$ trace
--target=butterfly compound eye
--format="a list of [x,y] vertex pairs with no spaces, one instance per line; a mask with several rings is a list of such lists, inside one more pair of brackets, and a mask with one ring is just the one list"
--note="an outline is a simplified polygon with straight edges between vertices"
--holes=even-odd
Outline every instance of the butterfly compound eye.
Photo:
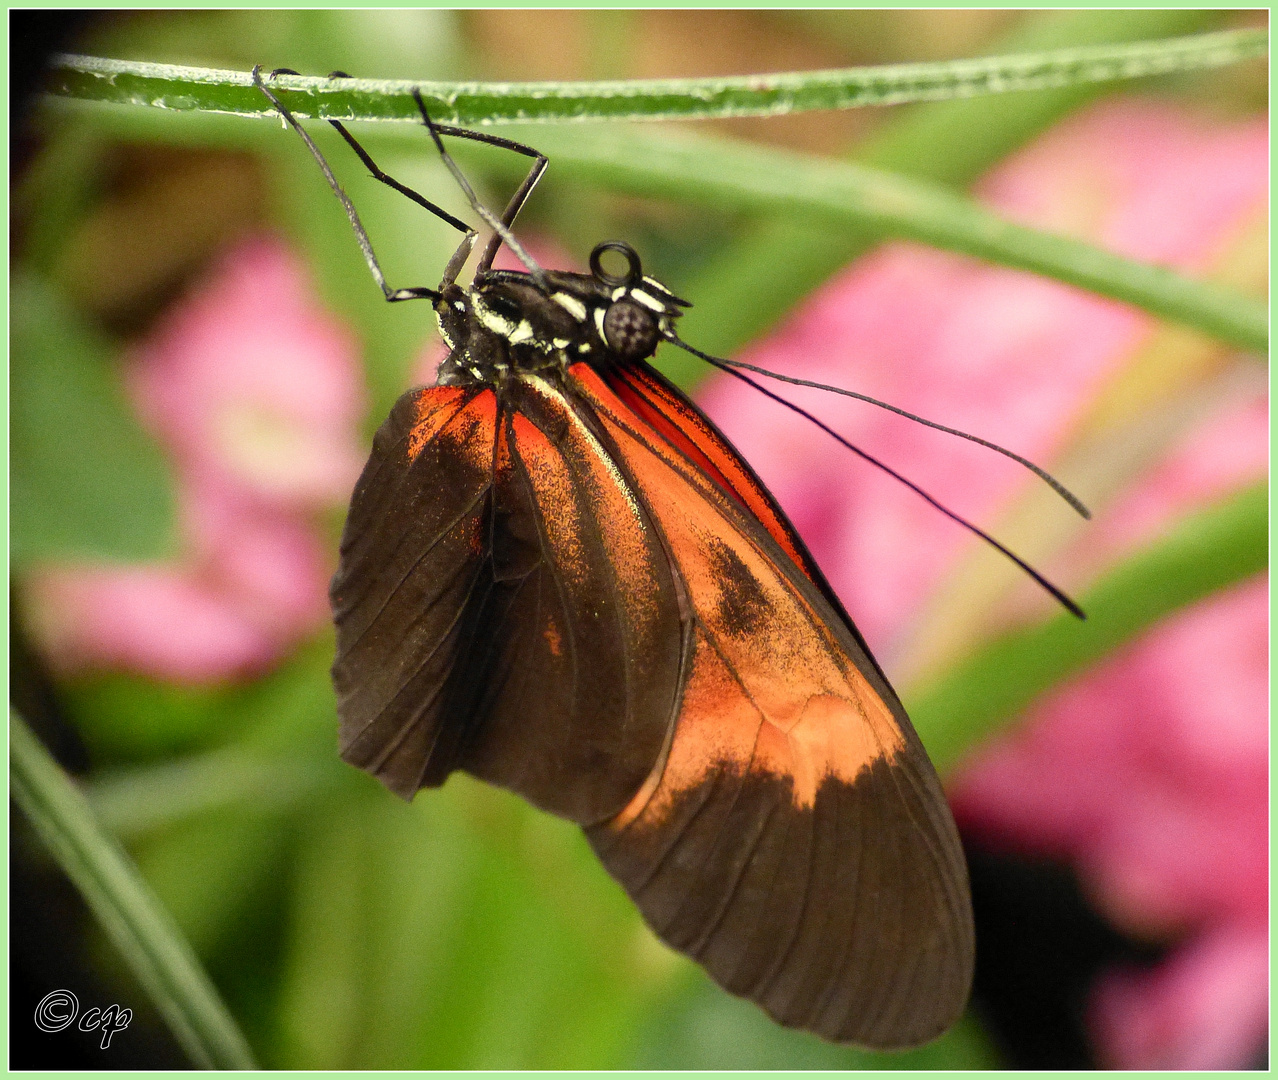
[[[618,241],[607,241],[597,245],[592,252],[590,258],[590,267],[594,276],[605,284],[612,286],[637,286],[642,280],[642,266],[637,252],[628,244]],[[628,265],[627,273],[622,277],[608,273],[602,265],[602,256],[608,251],[614,251],[624,256]]]
[[653,314],[633,301],[624,298],[610,305],[603,319],[603,334],[608,346],[624,360],[634,360],[645,358],[653,353],[658,342],[657,326]]

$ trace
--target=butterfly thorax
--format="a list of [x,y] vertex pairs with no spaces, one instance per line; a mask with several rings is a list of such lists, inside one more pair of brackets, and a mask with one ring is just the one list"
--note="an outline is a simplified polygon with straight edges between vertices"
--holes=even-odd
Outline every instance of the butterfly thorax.
[[524,374],[562,372],[578,361],[597,363],[636,362],[652,355],[661,339],[672,334],[673,321],[686,305],[655,279],[633,275],[625,280],[557,271],[544,271],[544,288],[528,272],[490,271],[478,276],[468,289],[452,283],[434,304],[440,331],[451,352],[439,369],[438,385],[496,384]]

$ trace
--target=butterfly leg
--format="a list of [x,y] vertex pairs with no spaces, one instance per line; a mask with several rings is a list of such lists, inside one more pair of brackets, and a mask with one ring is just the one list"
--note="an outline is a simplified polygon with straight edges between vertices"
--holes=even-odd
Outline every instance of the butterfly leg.
[[[502,223],[509,229],[541,177],[549,159],[534,148],[502,137],[458,127],[429,123],[439,133],[475,141],[513,151],[535,160],[532,167],[517,191],[513,195],[501,218]],[[490,268],[503,238],[500,233],[494,232],[483,251],[477,268],[482,272]]]
[[[430,132],[442,160],[464,192],[473,209],[495,231],[481,257],[478,268],[481,272],[490,268],[500,244],[504,242],[525,266],[538,286],[549,291],[549,287],[542,269],[510,232],[510,226],[543,173],[548,159],[532,147],[499,137],[445,125],[437,125],[430,119],[419,90],[414,87],[412,93],[425,125]],[[512,150],[534,159],[533,166],[500,219],[482,204],[462,172],[443,145],[441,134],[447,134]]]
[[[438,299],[441,294],[439,290],[423,287],[394,289],[387,282],[355,207],[340,185],[319,148],[289,110],[263,82],[259,65],[253,69],[253,81],[303,140],[345,210],[372,276],[389,302],[419,298]],[[329,121],[355,151],[375,178],[397,190],[466,235],[446,268],[441,288],[453,281],[472,249],[477,234],[464,223],[381,171],[345,127],[337,121]],[[270,74],[298,74],[290,69],[276,69]]]

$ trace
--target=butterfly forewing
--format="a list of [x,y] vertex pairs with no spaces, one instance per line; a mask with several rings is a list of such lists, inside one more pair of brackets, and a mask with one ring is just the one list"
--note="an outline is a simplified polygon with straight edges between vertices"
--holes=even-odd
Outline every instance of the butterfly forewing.
[[[636,420],[650,427],[654,433],[684,454],[692,465],[714,480],[740,502],[776,540],[794,563],[810,577],[818,580],[820,575],[802,543],[789,526],[775,501],[750,468],[731,447],[725,438],[692,402],[649,365],[641,363],[606,368],[601,376],[622,404],[634,414]],[[586,367],[578,366],[578,374],[585,374]]]
[[[965,1003],[971,976],[972,928],[963,855],[937,780],[898,700],[843,619],[760,521],[729,496],[676,441],[666,440],[589,370],[576,367],[583,396],[612,441],[620,462],[661,528],[690,599],[694,629],[693,659],[671,745],[660,770],[615,821],[588,831],[593,845],[663,939],[697,959],[726,988],[755,1000],[777,1019],[836,1039],[878,1046],[912,1045],[930,1039],[952,1023]],[[740,485],[753,474],[726,461],[720,471]]]

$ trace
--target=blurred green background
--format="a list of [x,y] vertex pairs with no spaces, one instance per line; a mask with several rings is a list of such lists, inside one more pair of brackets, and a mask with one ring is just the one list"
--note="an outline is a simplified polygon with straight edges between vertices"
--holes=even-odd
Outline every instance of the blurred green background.
[[[364,435],[371,435],[434,334],[425,306],[383,304],[340,211],[309,157],[276,124],[188,115],[38,108],[26,117],[15,155],[12,407],[15,702],[86,787],[194,945],[265,1066],[280,1068],[984,1068],[1001,1061],[976,1014],[933,1045],[905,1055],[876,1056],[780,1029],[658,943],[591,854],[579,830],[460,775],[406,806],[336,758],[329,633],[321,633],[260,679],[208,687],[173,684],[117,673],[55,677],[28,641],[22,586],[28,568],[61,556],[144,559],[174,550],[171,470],[125,404],[119,358],[235,239],[269,226],[302,250],[324,302],[358,333],[371,397]],[[1026,13],[1010,11],[389,11],[121,12],[94,19],[72,46],[93,55],[248,70],[253,64],[385,78],[566,79],[732,74],[981,55],[1021,47],[1154,37],[1240,23],[1224,13]],[[698,301],[683,336],[712,351],[729,351],[766,326],[859,249],[856,237],[830,237],[796,224],[613,195],[582,183],[553,163],[520,223],[524,233],[551,238],[580,263],[599,238],[626,237],[674,290]],[[869,109],[713,124],[734,136],[825,154],[849,154],[958,186],[1105,88],[1096,86],[936,106]],[[127,972],[29,835],[19,827],[14,845],[16,926],[34,945],[21,956],[28,979],[82,978],[135,1009],[135,1040],[117,1040],[112,1067],[181,1064],[181,1056]],[[455,242],[452,232],[336,159],[393,284],[434,284]],[[1151,91],[1247,112],[1264,107],[1266,88],[1251,66],[1162,81]],[[462,201],[431,155],[361,130],[384,169],[457,213]],[[483,151],[467,159],[483,192],[502,202],[512,165]],[[733,318],[763,279],[776,281],[778,245],[792,262],[748,319]],[[326,523],[335,552],[340,513]],[[515,134],[536,145],[535,127]]]

